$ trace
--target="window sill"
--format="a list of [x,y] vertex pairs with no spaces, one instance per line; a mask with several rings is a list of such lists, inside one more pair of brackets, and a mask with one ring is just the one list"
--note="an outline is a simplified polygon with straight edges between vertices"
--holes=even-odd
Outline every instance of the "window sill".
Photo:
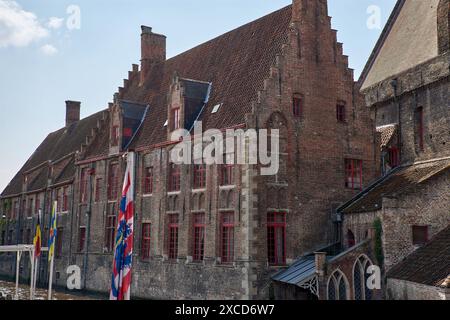
[[153,196],[153,193],[149,194],[143,194],[142,197],[145,198],[149,198]]
[[177,195],[181,194],[181,190],[177,190],[179,191],[168,191],[167,194],[168,196]]
[[222,185],[224,186],[219,186],[219,189],[222,190],[227,190],[236,188],[236,185]]
[[192,193],[194,193],[205,192],[206,190],[206,188],[194,188],[196,189],[192,189]]

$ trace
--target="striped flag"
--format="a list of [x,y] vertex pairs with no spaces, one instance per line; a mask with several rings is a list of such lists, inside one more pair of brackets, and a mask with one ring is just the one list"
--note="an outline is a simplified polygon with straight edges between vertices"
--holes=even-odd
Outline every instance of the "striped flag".
[[127,166],[123,186],[117,230],[114,251],[114,256],[110,300],[130,300],[133,243],[134,215],[134,162],[135,154],[131,152],[127,154]]
[[41,213],[39,209],[39,211],[38,218],[36,227],[35,236],[33,242],[33,243],[35,247],[35,258],[36,258],[40,257],[41,253],[42,239],[41,234],[40,217]]
[[53,256],[54,256],[55,247],[55,243],[57,234],[57,226],[56,222],[57,214],[56,215],[57,202],[55,201],[52,208],[51,221],[49,234],[48,245],[49,252],[48,257],[48,261],[51,261]]

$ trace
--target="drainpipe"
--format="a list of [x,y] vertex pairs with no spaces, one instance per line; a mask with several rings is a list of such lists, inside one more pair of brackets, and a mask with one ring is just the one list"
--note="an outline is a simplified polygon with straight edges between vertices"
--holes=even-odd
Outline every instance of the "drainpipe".
[[95,165],[94,162],[91,166],[89,173],[89,198],[88,205],[86,211],[86,240],[84,257],[83,262],[83,273],[84,277],[83,284],[83,289],[86,290],[87,283],[88,261],[88,257],[90,241],[90,228],[91,222],[92,202],[93,182],[93,178],[95,174]]
[[398,129],[397,140],[399,156],[400,162],[402,159],[402,134],[401,113],[401,104],[399,99],[398,98],[398,81],[397,79],[393,79],[390,84],[394,90],[394,101],[397,106],[398,112]]

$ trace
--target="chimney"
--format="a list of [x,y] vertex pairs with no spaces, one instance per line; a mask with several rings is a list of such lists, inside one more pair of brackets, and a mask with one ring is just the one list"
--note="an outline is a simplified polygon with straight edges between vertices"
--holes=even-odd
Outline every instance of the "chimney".
[[292,22],[301,22],[310,19],[316,20],[320,17],[324,17],[328,16],[328,5],[327,0],[293,0],[292,11]]
[[158,34],[153,33],[151,27],[141,26],[142,31],[141,38],[141,71],[140,84],[142,85],[144,81],[151,69],[155,64],[159,64],[165,62],[166,58],[166,36]]
[[66,127],[67,127],[74,123],[79,121],[80,119],[80,110],[81,102],[73,101],[66,101]]

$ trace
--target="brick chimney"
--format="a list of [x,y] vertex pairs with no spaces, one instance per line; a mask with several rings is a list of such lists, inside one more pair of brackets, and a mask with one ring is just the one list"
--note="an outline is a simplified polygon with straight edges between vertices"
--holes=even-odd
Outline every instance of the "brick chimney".
[[293,0],[292,11],[292,22],[300,22],[306,20],[317,19],[318,15],[324,16],[328,16],[328,5],[327,0]]
[[151,70],[153,65],[165,62],[166,58],[166,36],[158,34],[153,33],[151,27],[141,26],[142,31],[141,38],[141,71],[140,84],[142,85],[144,81],[148,74]]
[[64,102],[66,103],[66,127],[70,126],[72,124],[79,121],[80,119],[80,112],[81,102],[73,101],[68,101]]

